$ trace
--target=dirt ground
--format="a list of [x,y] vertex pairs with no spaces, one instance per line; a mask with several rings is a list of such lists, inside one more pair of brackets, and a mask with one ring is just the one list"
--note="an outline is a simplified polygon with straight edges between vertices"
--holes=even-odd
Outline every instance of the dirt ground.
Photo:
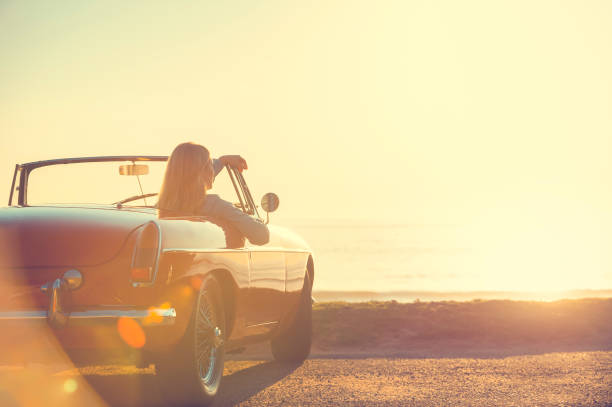
[[[378,302],[353,304],[341,303],[316,304],[313,313],[313,356],[300,366],[273,363],[267,343],[252,347],[242,354],[229,356],[216,406],[568,406],[612,406],[612,299],[585,299],[551,302],[485,301],[414,303]],[[74,366],[57,345],[42,353],[44,360],[32,360],[29,347],[10,342],[2,349],[13,356],[18,349],[31,358],[21,363],[3,360],[0,364],[0,407],[78,406],[164,406],[157,388],[154,365],[142,368],[121,364]],[[34,331],[31,336],[33,344],[40,344],[45,337],[52,344],[53,337]]]
[[[270,361],[235,360],[227,362],[222,386],[215,406],[508,406],[612,406],[612,352],[580,352],[518,356],[499,358],[456,358],[410,359],[402,358],[310,359],[299,365],[285,365]],[[7,407],[18,406],[164,406],[155,384],[154,367],[139,369],[127,366],[93,366],[64,370],[56,366],[29,366],[25,367],[0,368],[1,384],[0,405]]]
[[[495,359],[312,359],[294,369],[269,363],[254,364],[225,377],[227,386],[222,393],[217,405],[222,406],[417,406],[612,406],[612,353],[595,352],[591,353],[563,353],[534,356],[521,356]],[[248,366],[245,362],[237,362],[229,368]]]

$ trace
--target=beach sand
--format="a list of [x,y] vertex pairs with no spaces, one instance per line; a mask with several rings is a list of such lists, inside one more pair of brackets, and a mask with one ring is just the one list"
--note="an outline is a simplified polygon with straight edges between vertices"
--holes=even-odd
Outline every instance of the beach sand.
[[[612,350],[612,298],[604,299],[595,298],[547,302],[498,300],[458,302],[454,301],[399,303],[394,301],[358,303],[340,302],[315,303],[313,309],[313,356],[384,357],[496,357],[517,355],[600,350]],[[269,352],[266,344],[249,347],[242,357],[265,357]]]

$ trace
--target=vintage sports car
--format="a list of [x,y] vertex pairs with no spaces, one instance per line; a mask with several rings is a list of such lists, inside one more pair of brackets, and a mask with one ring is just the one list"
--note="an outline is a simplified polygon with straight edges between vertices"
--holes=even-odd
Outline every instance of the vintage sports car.
[[[311,292],[314,276],[313,254],[304,240],[287,229],[269,224],[270,241],[262,246],[252,245],[222,220],[196,216],[159,218],[155,205],[167,156],[113,156],[47,160],[17,165],[13,179],[8,207],[0,209],[0,317],[3,335],[11,334],[17,339],[22,328],[37,324],[47,325],[68,354],[86,351],[92,355],[105,355],[107,350],[126,349],[136,352],[144,364],[155,363],[160,386],[169,404],[211,403],[218,389],[222,378],[225,353],[236,351],[251,343],[269,340],[274,357],[280,361],[302,361],[309,355],[311,339]],[[210,193],[217,193],[251,216],[267,221],[261,217],[241,172],[227,166],[217,177]],[[261,207],[268,215],[278,207],[278,196],[268,193],[262,198]]]

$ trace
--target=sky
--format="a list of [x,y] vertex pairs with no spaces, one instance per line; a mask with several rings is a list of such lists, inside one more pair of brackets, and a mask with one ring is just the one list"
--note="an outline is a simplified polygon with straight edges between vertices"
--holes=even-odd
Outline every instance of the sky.
[[205,145],[216,155],[237,153],[247,158],[250,167],[247,178],[258,197],[271,190],[280,196],[279,218],[381,219],[419,223],[459,223],[480,224],[541,221],[575,223],[593,228],[610,220],[612,171],[612,3],[605,1],[337,1],[148,1],[60,2],[4,0],[0,4],[0,180],[0,200],[7,201],[12,172],[16,163],[52,158],[89,155],[168,154],[177,143],[191,140]]

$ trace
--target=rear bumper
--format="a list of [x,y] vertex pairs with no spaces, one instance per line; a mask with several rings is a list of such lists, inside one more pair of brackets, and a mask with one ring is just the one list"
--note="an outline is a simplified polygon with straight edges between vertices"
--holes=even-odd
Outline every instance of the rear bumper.
[[[126,318],[134,320],[145,326],[163,326],[174,325],[176,318],[176,310],[173,308],[151,308],[147,309],[100,309],[79,311],[75,311],[65,314],[66,319],[65,326],[100,326],[116,324],[120,318]],[[11,311],[9,312],[0,312],[0,322],[18,322],[47,323],[49,316],[49,311]]]

